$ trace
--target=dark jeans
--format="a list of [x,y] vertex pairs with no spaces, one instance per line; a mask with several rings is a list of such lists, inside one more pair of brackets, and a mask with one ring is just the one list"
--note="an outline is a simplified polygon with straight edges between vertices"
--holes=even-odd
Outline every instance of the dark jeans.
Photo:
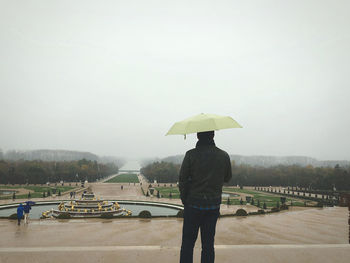
[[214,239],[217,220],[219,216],[219,209],[207,210],[200,210],[189,206],[185,206],[184,211],[184,215],[183,230],[181,250],[180,259],[180,263],[193,263],[193,252],[194,246],[198,235],[198,231],[200,227],[202,248],[201,255],[201,263],[210,263],[214,262],[215,255],[214,248]]

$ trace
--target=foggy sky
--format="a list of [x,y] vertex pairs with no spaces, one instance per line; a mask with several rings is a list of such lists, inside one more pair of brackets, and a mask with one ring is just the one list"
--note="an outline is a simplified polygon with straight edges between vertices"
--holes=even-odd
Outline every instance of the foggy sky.
[[244,128],[218,131],[215,138],[217,146],[232,154],[255,155],[305,155],[321,159],[350,159],[349,77],[350,73],[350,2],[345,0],[255,1],[164,1],[85,1],[10,1],[0,0],[0,146],[1,150],[60,149],[88,151],[101,155],[125,156],[133,158],[182,154],[196,143],[195,135],[189,135],[185,141],[182,136],[164,136],[173,123],[200,113],[210,113],[233,116]]

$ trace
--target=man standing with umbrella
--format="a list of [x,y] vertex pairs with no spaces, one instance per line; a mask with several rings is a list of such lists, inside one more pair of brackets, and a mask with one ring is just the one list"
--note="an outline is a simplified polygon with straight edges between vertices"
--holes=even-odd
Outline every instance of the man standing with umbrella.
[[186,154],[180,170],[179,186],[181,199],[184,205],[184,217],[182,243],[181,249],[180,262],[185,263],[193,261],[193,249],[197,238],[199,227],[201,231],[202,252],[201,255],[201,262],[214,262],[215,255],[214,250],[214,239],[217,220],[219,216],[219,212],[221,201],[222,187],[224,182],[228,182],[232,176],[230,159],[228,154],[216,147],[213,139],[214,135],[214,131],[197,133],[198,141],[195,149],[190,150]]
[[230,157],[226,152],[216,147],[214,140],[214,130],[233,128],[240,128],[241,126],[230,117],[207,114],[201,114],[174,124],[167,134],[182,134],[197,133],[198,141],[195,148],[186,152],[180,171],[179,182],[180,197],[184,206],[184,217],[181,249],[180,258],[180,263],[193,263],[193,250],[200,228],[202,245],[201,262],[214,262],[215,257],[214,244],[215,230],[220,208],[222,189],[223,184],[231,179],[232,175]]

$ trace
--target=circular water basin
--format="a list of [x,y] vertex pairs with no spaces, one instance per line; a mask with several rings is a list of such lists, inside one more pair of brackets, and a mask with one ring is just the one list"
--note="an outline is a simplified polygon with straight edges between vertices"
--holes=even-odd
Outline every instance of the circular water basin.
[[[164,204],[147,204],[132,202],[123,202],[118,202],[121,207],[132,212],[132,216],[138,216],[139,213],[144,210],[148,210],[152,216],[176,216],[178,212],[182,208],[168,207]],[[52,204],[33,205],[29,216],[33,219],[39,219],[42,215],[43,212],[48,211],[52,209],[57,209],[59,203],[50,203]],[[0,217],[7,217],[17,212],[17,206],[14,207],[1,209],[0,210]]]

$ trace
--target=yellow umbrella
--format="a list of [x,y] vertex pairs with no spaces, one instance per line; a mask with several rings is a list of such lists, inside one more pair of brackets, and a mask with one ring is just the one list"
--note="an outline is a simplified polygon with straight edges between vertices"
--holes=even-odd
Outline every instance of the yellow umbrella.
[[204,113],[191,117],[179,122],[176,122],[169,130],[166,135],[184,135],[193,133],[224,129],[235,128],[241,128],[243,127],[239,124],[232,118],[228,116],[223,116],[212,114],[202,114]]

